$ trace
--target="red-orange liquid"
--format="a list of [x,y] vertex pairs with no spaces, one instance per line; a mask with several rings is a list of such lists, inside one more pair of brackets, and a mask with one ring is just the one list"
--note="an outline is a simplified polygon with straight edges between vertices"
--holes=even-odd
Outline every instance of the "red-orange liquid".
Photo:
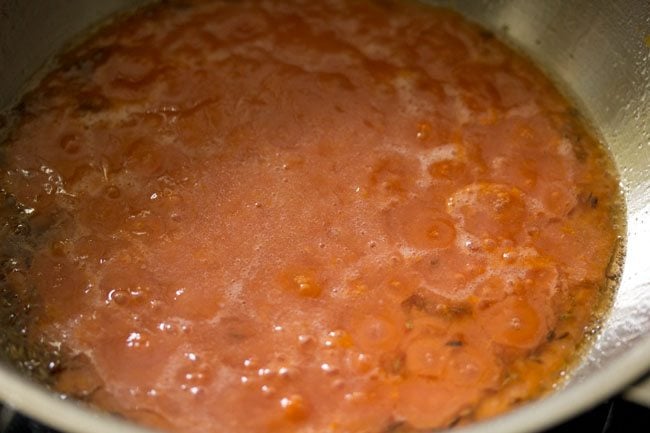
[[60,348],[64,361],[52,374],[56,390],[141,422],[181,432],[378,432],[442,427],[488,417],[550,389],[570,362],[603,300],[607,268],[616,240],[613,218],[618,190],[604,154],[583,130],[570,107],[541,73],[485,32],[452,13],[409,3],[293,0],[161,4],[110,25],[62,59],[62,64],[25,98],[22,117],[5,148],[0,181],[8,199],[14,200],[31,228],[29,256],[8,278],[10,288],[29,288],[37,298],[30,311],[27,339]]

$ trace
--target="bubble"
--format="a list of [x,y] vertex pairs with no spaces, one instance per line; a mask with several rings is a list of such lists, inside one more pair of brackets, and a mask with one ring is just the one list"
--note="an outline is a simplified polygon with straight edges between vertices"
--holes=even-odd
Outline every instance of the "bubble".
[[188,391],[191,395],[197,396],[203,393],[203,388],[202,388],[198,386],[193,386],[181,385],[181,389],[184,390]]
[[184,357],[190,361],[195,362],[199,360],[199,356],[192,352],[186,352],[185,354],[184,352]]
[[299,335],[298,338],[298,340],[301,345],[305,345],[313,341],[313,338],[311,336],[305,335]]
[[365,353],[352,353],[348,359],[349,366],[355,371],[361,374],[367,373],[372,369],[373,365],[371,356]]
[[366,393],[359,391],[355,391],[350,393],[346,393],[343,397],[345,401],[350,402],[361,401],[365,399],[366,397]]
[[432,128],[430,123],[428,122],[420,122],[418,125],[417,129],[416,138],[423,141],[427,139],[431,134]]
[[522,325],[520,318],[516,317],[513,317],[510,322],[510,324],[511,328],[516,329],[520,329]]
[[129,294],[127,291],[120,289],[113,289],[109,291],[106,300],[106,304],[113,303],[120,305],[124,305],[128,303],[129,298]]
[[174,325],[170,323],[166,322],[162,322],[158,324],[157,328],[161,331],[165,332],[170,333],[174,330]]
[[19,236],[27,236],[31,233],[31,229],[29,225],[25,223],[19,223],[15,226],[14,231],[14,233]]
[[342,330],[334,330],[329,332],[323,342],[323,345],[328,348],[347,348],[352,347],[353,344],[351,336],[346,331]]
[[147,338],[138,332],[131,332],[126,339],[126,343],[127,347],[132,348],[146,348],[150,346],[150,343]]
[[305,402],[302,396],[295,394],[290,396],[281,398],[280,405],[283,410],[285,417],[291,420],[295,421],[303,419],[308,415],[307,410]]
[[506,251],[502,253],[502,258],[505,262],[510,263],[514,262],[516,257],[515,253],[511,251]]
[[284,279],[284,283],[283,285],[288,291],[294,292],[303,297],[313,298],[317,297],[321,294],[322,288],[315,279],[311,275],[300,273]]
[[271,395],[275,393],[275,388],[265,384],[260,387],[261,392],[266,395]]
[[335,367],[328,363],[323,363],[320,365],[320,369],[324,372],[328,374],[335,374],[339,372],[339,369]]
[[188,381],[195,382],[200,382],[205,380],[205,376],[203,373],[199,372],[194,372],[196,373],[186,373],[184,378]]

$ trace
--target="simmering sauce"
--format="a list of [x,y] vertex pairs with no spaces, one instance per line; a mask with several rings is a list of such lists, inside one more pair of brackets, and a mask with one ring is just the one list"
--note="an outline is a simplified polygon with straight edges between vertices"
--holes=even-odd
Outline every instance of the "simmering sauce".
[[553,388],[565,373],[607,297],[607,269],[616,245],[617,186],[605,153],[585,131],[573,108],[531,63],[455,13],[404,1],[245,1],[163,2],[113,22],[61,58],[58,66],[19,104],[17,122],[1,152],[3,324],[21,331],[2,340],[21,368],[42,373],[57,392],[138,422],[180,432],[407,432],[467,423],[497,414]]

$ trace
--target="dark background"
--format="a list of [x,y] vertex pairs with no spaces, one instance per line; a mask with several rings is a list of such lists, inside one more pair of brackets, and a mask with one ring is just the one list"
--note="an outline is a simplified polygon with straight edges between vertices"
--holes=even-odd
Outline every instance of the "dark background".
[[[620,397],[615,397],[587,412],[569,421],[542,433],[650,433],[650,409],[627,401]],[[59,433],[54,430],[41,425],[17,413],[12,413],[5,407],[0,418],[0,433]]]

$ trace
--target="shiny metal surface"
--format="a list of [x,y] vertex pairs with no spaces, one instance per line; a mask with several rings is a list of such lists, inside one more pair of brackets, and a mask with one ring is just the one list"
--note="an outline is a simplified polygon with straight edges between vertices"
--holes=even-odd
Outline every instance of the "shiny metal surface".
[[[581,365],[572,373],[563,389],[539,401],[529,404],[502,417],[466,428],[462,432],[528,432],[547,427],[585,409],[621,389],[650,369],[650,200],[650,4],[647,0],[605,1],[590,2],[585,0],[567,2],[560,0],[534,1],[503,0],[487,1],[440,0],[431,2],[451,7],[493,31],[526,54],[551,75],[574,100],[586,118],[590,120],[611,151],[621,175],[621,184],[627,204],[627,250],[620,286],[611,312]],[[72,36],[113,11],[138,3],[125,0],[54,0],[37,4],[16,0],[0,0],[0,107],[6,107],[17,99],[34,72]],[[64,431],[83,433],[142,432],[147,431],[118,420],[86,410],[78,405],[61,400],[13,373],[8,367],[0,365],[0,398],[26,413]]]
[[16,102],[34,75],[43,71],[43,66],[68,42],[81,32],[88,29],[110,14],[144,2],[131,0],[84,1],[80,0],[54,0],[46,2],[29,2],[18,0],[0,0],[0,66],[0,109],[6,108]]

